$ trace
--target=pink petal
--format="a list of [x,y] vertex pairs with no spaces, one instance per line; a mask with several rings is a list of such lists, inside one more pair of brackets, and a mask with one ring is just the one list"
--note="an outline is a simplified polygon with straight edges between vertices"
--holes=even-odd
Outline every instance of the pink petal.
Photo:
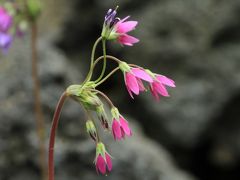
[[104,158],[100,155],[98,155],[96,163],[97,172],[98,170],[103,174],[107,173],[106,172],[106,166]]
[[133,44],[139,42],[139,39],[136,38],[132,36],[125,34],[121,34],[118,38],[118,42],[124,45],[132,46]]
[[126,78],[125,82],[126,81],[125,83],[126,85],[129,89],[131,91],[135,94],[138,95],[139,93],[139,88],[137,80],[135,76],[131,73],[127,72],[126,74]]
[[137,21],[126,21],[128,22],[119,23],[116,28],[117,29],[116,32],[121,34],[122,33],[126,33],[135,29],[135,28],[138,23]]
[[129,17],[130,19],[130,16],[126,16],[126,17],[120,20],[116,25],[117,26],[122,23],[125,22]]
[[160,83],[155,81],[155,82],[152,83],[152,86],[153,90],[157,92],[163,96],[169,96],[169,95],[166,88],[165,87],[165,86]]
[[128,87],[127,85],[127,90],[131,98],[134,99],[133,95],[131,91]]
[[156,77],[158,81],[159,80],[162,84],[172,87],[176,87],[175,84],[175,83],[172,79],[168,78],[165,76],[161,75],[157,75]]
[[112,132],[115,140],[116,140],[119,139],[117,140],[121,139],[122,136],[119,122],[118,121],[114,119],[112,125]]
[[159,97],[158,92],[157,94],[156,90],[153,89],[151,85],[150,88],[151,93],[157,102],[158,101],[159,101],[160,98]]
[[105,152],[107,166],[108,167],[108,171],[111,171],[112,169],[112,164],[111,157],[106,153]]
[[132,134],[131,129],[130,129],[127,121],[121,116],[120,119],[120,123],[123,130],[126,135],[131,136]]
[[137,80],[140,92],[141,91],[145,91],[145,88],[142,81],[140,80],[142,79],[137,78]]
[[131,71],[135,76],[139,78],[149,82],[153,82],[153,80],[151,76],[142,69],[138,68],[132,68]]

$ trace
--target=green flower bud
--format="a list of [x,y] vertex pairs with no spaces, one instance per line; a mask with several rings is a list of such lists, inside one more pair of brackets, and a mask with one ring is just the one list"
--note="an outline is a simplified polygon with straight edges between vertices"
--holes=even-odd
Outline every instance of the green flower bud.
[[105,112],[103,104],[99,105],[101,106],[97,106],[96,111],[98,117],[102,125],[105,129],[109,129],[109,124],[107,118],[106,112]]
[[30,16],[30,17],[33,21],[37,19],[41,12],[41,5],[39,0],[27,0],[27,6],[28,12]]
[[86,129],[92,139],[95,141],[97,140],[97,131],[95,126],[92,120],[88,120],[86,123]]

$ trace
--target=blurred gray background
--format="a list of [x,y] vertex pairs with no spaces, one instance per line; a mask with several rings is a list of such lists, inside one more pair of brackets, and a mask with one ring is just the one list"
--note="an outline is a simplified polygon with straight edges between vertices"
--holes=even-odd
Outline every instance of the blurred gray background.
[[[124,85],[122,74],[118,73],[100,87],[113,101],[120,110],[128,119],[133,130],[133,137],[120,142],[115,143],[109,134],[102,134],[108,150],[113,157],[113,171],[107,176],[101,176],[96,174],[93,162],[95,155],[95,147],[85,131],[84,114],[80,106],[72,101],[67,101],[62,114],[57,137],[55,150],[56,180],[124,180],[240,180],[240,124],[239,120],[240,90],[240,0],[232,0],[110,0],[43,0],[44,10],[39,25],[39,71],[42,89],[41,93],[46,123],[46,138],[48,138],[51,121],[56,103],[64,89],[72,84],[80,83],[87,73],[92,45],[101,32],[104,15],[108,9],[119,5],[119,17],[131,15],[131,19],[140,21],[137,29],[131,34],[139,38],[141,42],[131,47],[122,47],[113,42],[108,42],[108,52],[130,63],[135,63],[170,77],[175,80],[177,88],[169,90],[171,97],[162,99],[156,103],[149,93],[144,93],[132,100],[129,96]],[[7,56],[1,56],[0,77],[0,180],[40,180],[40,174],[37,160],[37,152],[38,146],[33,109],[33,102],[30,53],[30,35],[16,41]],[[115,66],[110,63],[108,71]],[[100,47],[97,52],[101,55]]]

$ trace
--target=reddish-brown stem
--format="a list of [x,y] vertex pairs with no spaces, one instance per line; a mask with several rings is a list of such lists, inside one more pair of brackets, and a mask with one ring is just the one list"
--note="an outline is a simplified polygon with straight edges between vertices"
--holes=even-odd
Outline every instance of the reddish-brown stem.
[[60,98],[55,110],[53,118],[51,130],[50,134],[49,147],[48,165],[48,180],[54,180],[54,150],[55,138],[56,132],[58,125],[59,119],[63,105],[67,97],[67,93],[65,91]]
[[47,155],[45,147],[45,129],[44,124],[45,126],[42,110],[40,96],[40,86],[38,74],[37,61],[37,26],[35,22],[32,23],[31,43],[31,47],[32,53],[31,51],[32,63],[32,75],[33,83],[34,103],[35,114],[36,118],[36,122],[37,134],[39,142],[39,163],[41,171],[42,176],[42,180],[47,180],[47,169],[46,165],[47,165],[46,159]]

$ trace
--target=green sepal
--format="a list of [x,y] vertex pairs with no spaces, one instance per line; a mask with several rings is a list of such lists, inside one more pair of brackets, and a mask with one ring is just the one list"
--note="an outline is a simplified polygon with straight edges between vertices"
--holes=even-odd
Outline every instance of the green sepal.
[[122,72],[130,72],[131,70],[130,66],[125,62],[121,61],[119,64],[119,68],[120,68]]
[[118,120],[120,116],[120,114],[117,108],[115,107],[114,106],[111,110],[111,112],[113,119],[114,119]]
[[155,74],[151,71],[149,69],[145,69],[145,72],[149,74],[151,77],[155,79]]
[[98,142],[96,148],[96,156],[97,158],[99,154],[106,160],[105,154],[106,152],[105,146],[102,142]]

